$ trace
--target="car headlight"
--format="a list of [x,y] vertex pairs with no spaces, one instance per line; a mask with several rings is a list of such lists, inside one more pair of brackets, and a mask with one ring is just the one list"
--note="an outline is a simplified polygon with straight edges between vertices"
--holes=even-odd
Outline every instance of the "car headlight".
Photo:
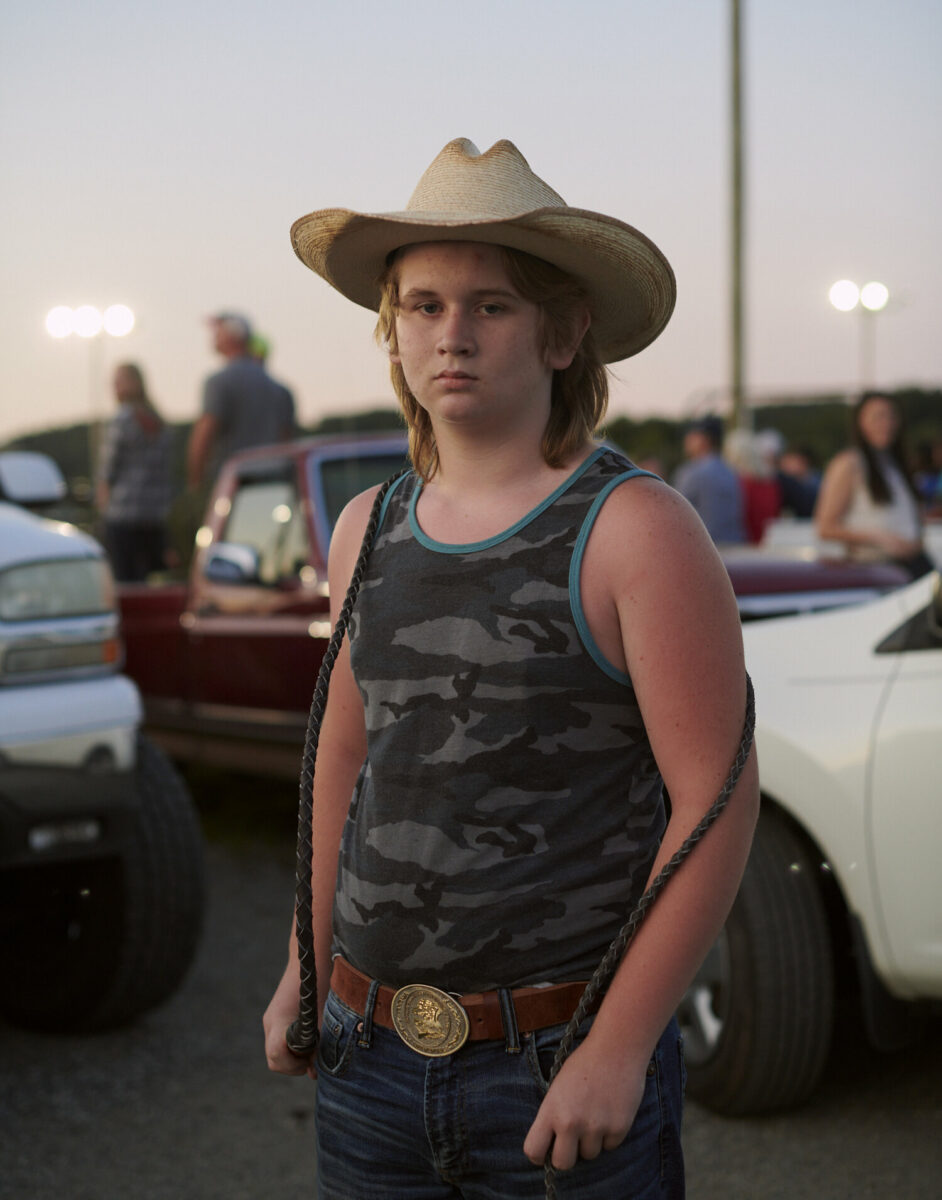
[[106,560],[93,558],[76,558],[17,565],[0,572],[0,620],[11,622],[94,615],[111,612],[114,607],[114,587],[111,572]]

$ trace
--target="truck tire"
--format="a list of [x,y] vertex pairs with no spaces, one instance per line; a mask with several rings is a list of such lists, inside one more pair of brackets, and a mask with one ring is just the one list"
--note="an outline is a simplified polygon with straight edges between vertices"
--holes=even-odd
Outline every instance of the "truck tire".
[[816,877],[817,863],[807,847],[776,810],[764,808],[739,892],[723,931],[677,1012],[684,1035],[688,1077],[687,1094],[714,1112],[734,1116],[784,1110],[802,1104],[817,1085],[830,1049],[834,1015],[834,965],[827,917]]
[[136,775],[138,800],[132,833],[122,859],[80,861],[21,872],[20,878],[4,884],[4,903],[15,902],[19,915],[13,935],[6,938],[0,984],[0,1014],[16,1024],[47,1031],[84,1032],[117,1027],[164,1001],[176,990],[195,956],[202,923],[205,890],[202,836],[196,811],[184,783],[163,753],[143,737],[139,739]]

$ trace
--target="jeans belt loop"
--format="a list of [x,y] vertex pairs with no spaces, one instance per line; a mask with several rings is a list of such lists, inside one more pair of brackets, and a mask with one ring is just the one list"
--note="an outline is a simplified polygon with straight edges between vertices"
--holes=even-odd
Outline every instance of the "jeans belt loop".
[[380,987],[379,981],[374,979],[370,983],[369,989],[365,1006],[361,1030],[357,1045],[363,1048],[370,1048],[372,1043],[373,1029],[373,1019],[376,997]]
[[519,1054],[521,1050],[521,1044],[515,1009],[511,991],[506,988],[498,988],[498,994],[501,1011],[501,1015],[506,1041],[506,1053],[511,1054]]

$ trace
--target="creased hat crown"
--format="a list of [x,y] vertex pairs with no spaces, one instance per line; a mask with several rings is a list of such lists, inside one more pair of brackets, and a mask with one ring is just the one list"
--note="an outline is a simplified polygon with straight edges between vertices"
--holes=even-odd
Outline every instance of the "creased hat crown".
[[459,138],[449,143],[424,172],[404,211],[476,220],[486,217],[494,219],[511,219],[544,207],[566,207],[562,197],[532,172],[525,158],[511,142],[505,139],[498,142],[483,155],[469,139]]

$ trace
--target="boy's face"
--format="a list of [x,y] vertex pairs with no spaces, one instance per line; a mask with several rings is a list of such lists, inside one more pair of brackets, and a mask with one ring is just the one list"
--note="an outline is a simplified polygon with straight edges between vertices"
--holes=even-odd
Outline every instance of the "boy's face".
[[541,433],[549,413],[553,368],[566,366],[572,357],[544,351],[539,307],[521,297],[511,284],[498,247],[486,244],[458,242],[422,243],[405,249],[398,262],[397,352],[391,358],[400,364],[412,393],[434,422],[480,422],[494,416],[503,422],[532,413]]

